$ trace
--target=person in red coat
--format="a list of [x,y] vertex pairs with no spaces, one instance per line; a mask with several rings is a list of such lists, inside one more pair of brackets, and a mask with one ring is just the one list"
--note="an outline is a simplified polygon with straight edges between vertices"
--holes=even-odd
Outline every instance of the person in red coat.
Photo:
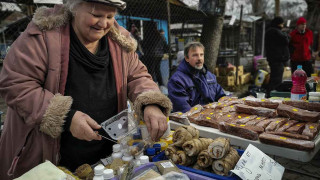
[[297,65],[302,65],[303,70],[306,72],[308,77],[310,77],[313,72],[311,57],[312,55],[311,47],[313,43],[313,34],[311,30],[306,28],[306,24],[307,22],[305,18],[301,17],[297,20],[296,27],[296,29],[291,32],[290,35],[291,39],[290,40],[290,44],[291,64],[291,71],[293,72],[297,69]]

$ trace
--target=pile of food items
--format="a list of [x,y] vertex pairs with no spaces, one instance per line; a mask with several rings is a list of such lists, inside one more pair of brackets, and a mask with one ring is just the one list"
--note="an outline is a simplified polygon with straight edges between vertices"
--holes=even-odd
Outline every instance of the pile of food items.
[[194,107],[186,113],[177,112],[170,114],[170,120],[181,122],[191,122],[200,125],[218,129],[222,132],[242,137],[243,138],[251,140],[259,140],[263,143],[265,143],[305,151],[313,150],[315,145],[313,140],[319,132],[320,126],[320,103],[316,103],[303,101],[279,100],[261,99],[250,97],[239,99],[235,97],[223,97],[217,102],[211,103],[204,106],[198,105]]
[[189,166],[193,168],[210,172],[220,175],[228,175],[229,171],[233,169],[240,158],[239,154],[235,149],[231,147],[229,139],[223,138],[212,139],[208,138],[199,138],[199,131],[191,126],[181,126],[174,132],[173,137],[173,144],[168,147],[165,151],[166,156],[170,159],[173,163],[185,166]]

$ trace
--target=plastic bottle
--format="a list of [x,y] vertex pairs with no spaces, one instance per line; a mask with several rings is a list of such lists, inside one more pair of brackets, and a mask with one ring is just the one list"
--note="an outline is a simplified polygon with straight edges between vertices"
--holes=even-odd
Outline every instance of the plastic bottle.
[[161,144],[157,144],[159,143],[155,144],[154,143],[153,148],[155,148],[156,154],[160,153],[161,151]]
[[140,159],[140,163],[141,165],[149,163],[149,157],[147,156],[141,156]]
[[112,156],[112,159],[120,158],[121,159],[123,155],[123,153],[121,151],[121,145],[119,144],[114,144],[112,148],[113,148],[113,152],[111,156]]
[[133,156],[129,155],[131,154],[125,153],[123,157],[122,156],[122,161],[123,159],[124,163],[128,163],[133,160]]
[[297,68],[292,75],[292,81],[293,85],[291,91],[291,100],[306,100],[306,94],[307,92],[305,86],[307,78],[307,76],[304,70],[303,70],[301,65],[298,65]]
[[103,174],[104,180],[115,180],[118,179],[114,176],[114,172],[113,169],[105,169],[103,172]]
[[104,180],[103,173],[104,169],[105,169],[103,165],[101,164],[97,165],[94,169],[94,175],[93,180]]
[[144,139],[144,140],[149,138],[149,133],[146,125],[144,121],[140,120],[139,125],[139,129],[140,127],[142,139]]

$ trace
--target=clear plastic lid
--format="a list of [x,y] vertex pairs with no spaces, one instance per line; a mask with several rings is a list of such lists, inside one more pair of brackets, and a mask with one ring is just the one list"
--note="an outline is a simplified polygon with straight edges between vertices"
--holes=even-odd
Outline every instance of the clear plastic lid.
[[115,144],[111,147],[113,148],[113,152],[120,152],[121,150],[121,145],[119,144]]
[[102,164],[97,165],[94,169],[94,174],[97,175],[102,175],[105,168]]
[[149,163],[149,157],[147,156],[141,156],[140,159],[140,163],[143,164]]
[[320,97],[320,92],[309,92],[309,96],[313,96]]
[[126,154],[122,157],[123,162],[124,161],[129,162],[132,160],[133,160],[133,156]]
[[114,173],[112,169],[106,169],[103,171],[103,175],[104,179],[110,179],[114,177]]

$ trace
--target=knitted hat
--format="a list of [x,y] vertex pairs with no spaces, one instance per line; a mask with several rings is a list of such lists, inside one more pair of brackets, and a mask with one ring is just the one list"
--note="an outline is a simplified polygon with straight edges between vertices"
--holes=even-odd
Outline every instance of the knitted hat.
[[271,25],[274,26],[278,26],[280,24],[284,23],[284,19],[282,17],[278,16],[276,17],[271,21]]
[[115,7],[121,10],[124,10],[126,7],[126,3],[124,1],[120,0],[85,0],[83,1],[90,2],[100,3],[110,6]]
[[304,17],[300,17],[297,21],[296,24],[297,26],[301,24],[306,24],[307,22],[305,18]]

